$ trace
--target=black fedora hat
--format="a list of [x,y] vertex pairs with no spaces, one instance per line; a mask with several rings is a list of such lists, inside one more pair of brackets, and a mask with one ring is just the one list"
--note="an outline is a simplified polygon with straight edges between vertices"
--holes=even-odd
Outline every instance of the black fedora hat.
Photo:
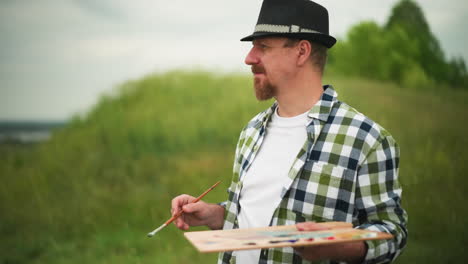
[[329,27],[328,12],[326,8],[314,2],[307,0],[264,0],[260,12],[257,23],[255,27],[254,33],[241,39],[241,41],[251,41],[259,37],[278,36],[301,39],[305,39],[323,44],[323,45],[330,49],[336,42],[335,38],[329,35]]

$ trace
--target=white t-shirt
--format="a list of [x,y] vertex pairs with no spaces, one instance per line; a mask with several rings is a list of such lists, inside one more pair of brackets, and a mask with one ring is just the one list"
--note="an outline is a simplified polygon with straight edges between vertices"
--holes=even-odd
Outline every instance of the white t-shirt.
[[[288,177],[288,173],[298,153],[307,139],[306,127],[308,119],[307,115],[309,111],[294,117],[285,118],[277,115],[277,107],[271,120],[267,125],[266,135],[260,148],[251,166],[241,180],[243,181],[243,185],[240,195],[240,212],[238,218],[239,228],[243,228],[264,227],[269,225],[274,211],[279,204],[282,187],[287,181]],[[236,262],[244,264],[251,263],[258,263],[261,250],[235,251]]]

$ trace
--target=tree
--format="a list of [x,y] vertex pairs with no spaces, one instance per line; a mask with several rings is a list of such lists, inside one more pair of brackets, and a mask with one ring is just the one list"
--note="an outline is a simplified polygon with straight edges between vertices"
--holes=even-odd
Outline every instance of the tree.
[[417,60],[422,68],[430,77],[439,82],[447,82],[447,69],[443,52],[436,37],[432,33],[421,8],[414,1],[408,0],[402,0],[393,7],[390,17],[385,27],[386,31],[390,31],[396,27],[400,27],[407,32],[408,36],[412,36],[412,40],[416,45],[419,51],[418,53]]
[[440,84],[447,84],[457,87],[463,87],[468,88],[468,76],[465,63],[462,58],[457,58],[447,61],[437,39],[432,33],[421,8],[413,0],[401,0],[393,8],[387,23],[383,28],[371,21],[362,22],[354,26],[349,30],[345,40],[339,41],[336,47],[331,51],[330,56],[331,67],[345,74],[354,75],[376,79],[393,81],[408,87],[418,87],[423,88]]

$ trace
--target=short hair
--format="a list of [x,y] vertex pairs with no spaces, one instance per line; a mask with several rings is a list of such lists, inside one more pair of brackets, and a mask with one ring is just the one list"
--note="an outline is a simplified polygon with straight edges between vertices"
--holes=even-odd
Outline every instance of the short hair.
[[[307,41],[311,44],[312,50],[312,51],[309,58],[310,60],[320,72],[323,75],[324,72],[328,54],[327,55],[328,49],[328,48],[322,44],[317,42],[312,41],[305,39]],[[291,47],[297,44],[302,39],[287,38],[287,39],[284,45],[286,47]]]

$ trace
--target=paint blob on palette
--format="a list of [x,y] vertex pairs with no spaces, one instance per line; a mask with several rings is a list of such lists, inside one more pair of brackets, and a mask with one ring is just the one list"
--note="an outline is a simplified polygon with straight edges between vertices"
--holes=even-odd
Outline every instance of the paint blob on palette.
[[393,237],[391,234],[366,230],[354,229],[351,224],[339,222],[330,222],[323,225],[330,229],[318,231],[298,231],[294,225],[290,226],[277,226],[260,228],[225,230],[188,232],[184,233],[187,239],[201,252],[215,252],[258,249],[264,248],[285,247],[308,246],[336,243],[342,243],[352,241],[368,240],[389,239]]

